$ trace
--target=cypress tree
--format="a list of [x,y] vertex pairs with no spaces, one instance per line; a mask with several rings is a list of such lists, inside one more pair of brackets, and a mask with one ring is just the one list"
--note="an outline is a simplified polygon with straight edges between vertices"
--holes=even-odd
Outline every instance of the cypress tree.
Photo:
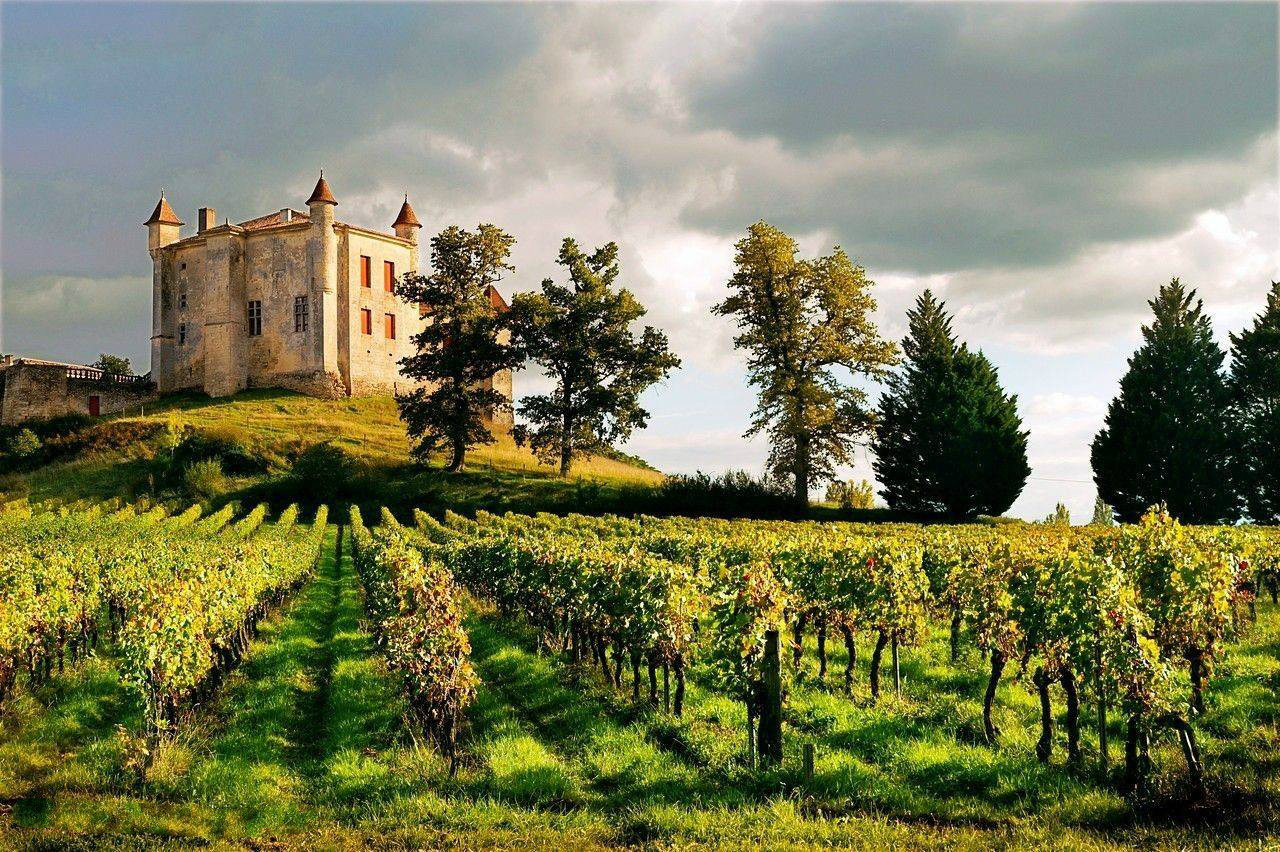
[[1236,476],[1249,517],[1257,523],[1280,524],[1280,282],[1272,282],[1265,310],[1255,318],[1253,325],[1240,333],[1231,335],[1231,386],[1237,447]]
[[1149,303],[1155,319],[1142,328],[1143,344],[1130,358],[1128,373],[1121,379],[1119,395],[1111,401],[1104,425],[1092,443],[1091,459],[1099,495],[1114,507],[1120,520],[1135,522],[1151,505],[1166,503],[1171,514],[1188,523],[1216,523],[1236,518],[1236,507],[1231,466],[1230,393],[1222,371],[1225,355],[1213,338],[1210,322],[1201,302],[1174,277]]
[[885,499],[892,508],[921,512],[941,512],[958,517],[1004,513],[1019,495],[1030,472],[1026,457],[1026,438],[1016,407],[1016,397],[1004,394],[993,364],[980,352],[970,351],[965,343],[957,344],[945,307],[927,289],[908,313],[909,331],[903,342],[904,367],[888,380],[888,388],[881,400],[874,442],[875,468]]

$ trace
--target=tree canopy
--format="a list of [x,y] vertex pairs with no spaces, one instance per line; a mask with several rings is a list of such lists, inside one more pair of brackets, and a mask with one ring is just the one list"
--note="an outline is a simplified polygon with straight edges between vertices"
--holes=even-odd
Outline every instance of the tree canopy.
[[874,284],[839,246],[828,256],[800,259],[796,242],[777,227],[758,221],[736,245],[735,272],[728,283],[730,295],[712,309],[716,314],[734,317],[739,330],[734,347],[748,352],[748,381],[758,389],[758,402],[747,437],[766,431],[770,439],[769,472],[775,479],[792,482],[795,501],[807,504],[810,488],[832,478],[837,466],[850,463],[855,444],[871,432],[874,417],[864,390],[845,383],[837,368],[846,375],[879,378],[896,359],[896,346],[882,339],[870,317],[876,306],[870,292]]
[[918,512],[939,512],[958,517],[1004,514],[1020,494],[1030,472],[1026,454],[1027,432],[1023,430],[1015,396],[1004,394],[994,367],[985,356],[956,341],[945,306],[927,289],[908,313],[909,332],[902,344],[906,363],[890,379],[881,401],[873,448],[876,455],[874,466],[886,500],[892,508]]
[[558,462],[562,474],[567,476],[577,455],[610,447],[647,424],[649,414],[639,403],[640,394],[680,366],[680,359],[670,351],[665,333],[646,325],[637,338],[630,327],[647,312],[630,291],[616,286],[620,271],[617,245],[611,242],[588,254],[571,238],[564,238],[557,260],[570,278],[566,286],[545,278],[540,291],[515,296],[509,316],[517,352],[540,366],[555,383],[551,392],[522,398],[518,411],[524,422],[514,429],[518,442],[527,443],[541,459]]
[[1280,524],[1280,283],[1272,282],[1265,308],[1249,328],[1231,336],[1231,387],[1234,425],[1238,436],[1236,474],[1249,517],[1257,523]]
[[1214,340],[1210,322],[1197,295],[1174,277],[1149,304],[1154,315],[1151,323],[1142,327],[1143,345],[1128,359],[1128,371],[1121,380],[1119,394],[1110,403],[1104,425],[1092,443],[1091,459],[1100,498],[1112,505],[1121,521],[1136,522],[1152,506],[1164,503],[1172,515],[1187,523],[1217,523],[1237,517],[1235,487],[1232,480],[1231,393],[1222,370],[1225,354]]
[[468,447],[494,442],[487,420],[510,407],[510,401],[491,385],[495,373],[518,366],[520,358],[510,343],[506,316],[494,308],[489,291],[505,274],[515,271],[508,258],[515,239],[494,225],[481,223],[473,232],[451,225],[431,240],[431,275],[407,274],[396,283],[396,292],[403,301],[424,308],[430,320],[412,340],[418,351],[400,361],[403,374],[426,384],[396,397],[413,446],[413,455],[424,461],[442,445],[450,450],[449,471],[462,469]]

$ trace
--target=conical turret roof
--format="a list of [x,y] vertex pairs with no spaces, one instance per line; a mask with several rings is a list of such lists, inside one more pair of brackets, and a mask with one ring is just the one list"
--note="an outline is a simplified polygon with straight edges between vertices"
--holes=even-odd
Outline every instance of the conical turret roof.
[[338,204],[323,176],[323,171],[321,171],[319,179],[310,197],[306,203],[309,205],[317,203],[327,203],[335,206]]
[[421,228],[422,226],[409,202],[406,195],[403,203],[396,220],[393,225],[393,228],[405,225]]
[[143,224],[147,225],[158,224],[180,225],[185,224],[180,221],[162,193],[160,198],[150,218]]

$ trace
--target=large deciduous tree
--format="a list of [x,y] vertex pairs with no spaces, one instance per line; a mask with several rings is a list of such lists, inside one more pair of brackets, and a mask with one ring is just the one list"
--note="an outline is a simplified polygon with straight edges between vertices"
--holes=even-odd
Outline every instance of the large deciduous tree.
[[1119,395],[1111,401],[1103,426],[1092,443],[1091,459],[1099,495],[1114,507],[1120,520],[1136,523],[1149,507],[1164,502],[1172,515],[1187,523],[1216,523],[1236,518],[1237,504],[1232,474],[1231,392],[1222,370],[1225,354],[1215,341],[1201,301],[1175,278],[1149,302],[1155,319],[1142,327],[1143,345],[1128,359],[1129,370],[1121,380]]
[[1272,282],[1264,311],[1256,317],[1251,327],[1231,336],[1231,371],[1230,384],[1233,400],[1233,421],[1237,438],[1237,477],[1249,517],[1257,523],[1280,524],[1280,283]]
[[518,410],[524,422],[514,429],[518,442],[528,443],[541,460],[559,463],[561,475],[568,475],[577,456],[611,447],[648,423],[648,413],[638,402],[642,392],[680,366],[680,359],[669,350],[666,334],[648,325],[636,337],[630,326],[647,312],[629,290],[615,286],[620,272],[617,245],[611,242],[588,254],[572,239],[564,239],[557,261],[566,271],[570,282],[565,286],[545,278],[539,292],[514,296],[509,316],[517,351],[541,367],[555,383],[551,392],[522,398]]
[[1008,395],[1001,388],[995,368],[985,356],[956,341],[945,306],[926,289],[908,313],[909,329],[902,345],[906,363],[891,377],[881,401],[873,448],[876,455],[874,466],[886,501],[893,508],[917,512],[939,512],[966,518],[980,514],[999,515],[1006,511],[1022,491],[1030,471],[1026,454],[1027,434],[1018,415],[1016,396]]
[[831,254],[813,259],[800,259],[796,242],[783,231],[759,221],[736,246],[735,272],[728,284],[730,295],[712,309],[716,314],[733,317],[740,331],[733,343],[748,353],[748,381],[758,388],[758,402],[747,437],[766,431],[770,439],[769,472],[776,480],[792,482],[797,503],[807,504],[810,488],[831,479],[837,466],[850,463],[853,446],[871,431],[874,416],[863,390],[843,383],[834,368],[841,368],[854,376],[881,377],[896,358],[896,346],[881,339],[871,317],[876,305],[871,295],[873,283],[839,246]]
[[486,420],[511,407],[508,399],[491,385],[497,372],[515,367],[521,361],[508,340],[506,316],[494,307],[489,291],[505,274],[515,270],[508,260],[514,238],[492,224],[481,224],[473,232],[451,225],[431,240],[431,274],[406,274],[396,285],[396,294],[407,303],[424,308],[429,319],[422,331],[412,337],[417,352],[400,360],[402,373],[425,384],[396,397],[401,418],[405,421],[415,457],[425,461],[441,447],[449,449],[448,471],[461,470],[469,447],[495,441]]

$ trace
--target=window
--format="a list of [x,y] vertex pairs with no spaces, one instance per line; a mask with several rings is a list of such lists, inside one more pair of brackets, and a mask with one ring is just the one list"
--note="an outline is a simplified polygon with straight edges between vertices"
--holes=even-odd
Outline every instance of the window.
[[180,308],[185,309],[188,307],[188,295],[186,291],[182,290],[179,294]]
[[257,300],[252,300],[248,302],[248,332],[249,336],[260,336],[262,332],[262,312],[261,301]]
[[295,332],[306,332],[308,329],[308,297],[304,295],[295,297],[294,308]]
[[395,315],[390,313],[386,314],[384,319],[385,335],[387,339],[395,339],[396,337]]
[[361,309],[361,323],[362,333],[368,335],[372,335],[372,313],[370,309]]
[[360,282],[362,287],[367,288],[371,288],[371,257],[362,255],[360,258]]
[[187,323],[180,323],[178,330],[178,341],[179,345],[185,345],[187,334]]
[[386,292],[394,292],[395,266],[393,262],[389,261],[384,261],[384,288]]
[[180,270],[184,270],[187,268],[187,264],[183,261],[180,265]]

